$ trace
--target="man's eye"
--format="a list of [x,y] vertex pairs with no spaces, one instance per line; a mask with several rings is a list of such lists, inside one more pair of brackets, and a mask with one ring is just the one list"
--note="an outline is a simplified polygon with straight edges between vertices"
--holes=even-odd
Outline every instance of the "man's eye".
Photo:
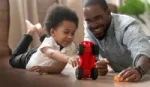
[[89,20],[85,21],[88,23],[91,23],[91,21]]
[[102,18],[102,16],[99,16],[95,17],[95,20],[101,20]]
[[87,19],[85,19],[86,24],[87,23],[91,22],[91,20]]

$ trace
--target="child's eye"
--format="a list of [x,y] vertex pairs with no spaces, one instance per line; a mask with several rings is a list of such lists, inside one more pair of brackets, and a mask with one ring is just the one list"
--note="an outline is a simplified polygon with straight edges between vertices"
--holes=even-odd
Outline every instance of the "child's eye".
[[64,31],[65,34],[69,34],[69,32],[68,31]]
[[75,34],[76,33],[72,33],[73,37]]

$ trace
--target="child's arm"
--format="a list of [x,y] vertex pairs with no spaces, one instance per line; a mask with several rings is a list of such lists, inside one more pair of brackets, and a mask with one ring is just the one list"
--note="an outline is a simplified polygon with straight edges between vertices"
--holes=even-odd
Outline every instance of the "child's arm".
[[[59,63],[53,66],[34,66],[28,70],[30,71],[37,72],[41,74],[43,73],[54,74],[60,74],[61,72],[65,67],[67,63],[59,62]],[[70,58],[70,60],[71,62],[76,61],[74,58]],[[73,65],[73,63],[69,63],[72,64],[73,68],[74,67],[78,65]]]
[[42,73],[48,73],[52,74],[55,73],[56,74],[61,73],[61,71],[62,71],[68,62],[70,64],[74,67],[78,65],[78,57],[77,56],[71,57],[67,56],[63,54],[59,51],[55,50],[50,47],[45,47],[41,49],[41,52],[47,56],[48,57],[55,60],[59,61],[59,63],[55,65],[51,66],[34,66],[28,70],[30,71]]
[[66,63],[59,62],[59,63],[53,66],[35,66],[28,70],[30,71],[37,72],[41,74],[43,73],[54,74],[60,74],[65,67],[66,65]]
[[41,52],[50,58],[64,63],[68,63],[72,65],[74,67],[78,65],[78,58],[76,57],[72,57],[62,54],[60,51],[54,50],[49,47],[45,47],[41,49]]

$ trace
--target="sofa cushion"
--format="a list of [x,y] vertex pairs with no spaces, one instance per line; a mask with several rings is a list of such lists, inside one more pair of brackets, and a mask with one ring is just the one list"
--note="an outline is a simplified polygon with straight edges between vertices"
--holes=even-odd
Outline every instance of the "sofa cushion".
[[10,49],[8,45],[8,41],[9,27],[9,0],[0,0],[0,57],[7,56],[10,54]]

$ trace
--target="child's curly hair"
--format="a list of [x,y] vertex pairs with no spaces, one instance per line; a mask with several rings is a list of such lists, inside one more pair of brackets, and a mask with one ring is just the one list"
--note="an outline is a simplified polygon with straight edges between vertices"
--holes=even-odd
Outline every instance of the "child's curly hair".
[[77,29],[78,27],[78,17],[76,13],[67,7],[65,6],[58,5],[56,6],[50,11],[48,11],[44,21],[44,30],[45,28],[47,32],[50,36],[50,30],[53,28],[54,29],[59,26],[59,24],[63,22],[65,20],[70,21],[74,23],[75,23]]

